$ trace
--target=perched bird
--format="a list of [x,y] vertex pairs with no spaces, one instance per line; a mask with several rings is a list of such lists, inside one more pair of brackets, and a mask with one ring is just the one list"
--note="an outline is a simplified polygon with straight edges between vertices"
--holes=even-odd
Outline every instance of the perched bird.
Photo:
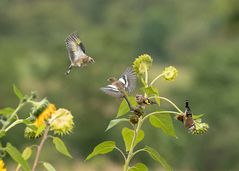
[[189,102],[187,100],[185,103],[185,112],[181,115],[177,116],[177,120],[180,120],[189,131],[193,131],[195,128],[195,124],[192,116],[192,112],[189,106]]
[[69,58],[71,63],[67,70],[65,74],[68,75],[70,72],[73,66],[79,67],[83,66],[87,66],[87,64],[95,62],[94,61],[94,59],[90,57],[85,54],[85,48],[78,35],[77,32],[75,32],[71,34],[66,38],[65,42],[68,53]]
[[124,97],[129,93],[133,91],[136,85],[136,76],[134,72],[133,67],[128,67],[124,72],[120,78],[119,79],[113,78],[115,77],[111,77],[107,80],[112,83],[110,84],[105,87],[101,88],[102,91],[109,95],[116,97]]
[[144,96],[140,94],[137,94],[135,97],[136,101],[138,105],[145,106],[151,104],[155,104],[157,103]]

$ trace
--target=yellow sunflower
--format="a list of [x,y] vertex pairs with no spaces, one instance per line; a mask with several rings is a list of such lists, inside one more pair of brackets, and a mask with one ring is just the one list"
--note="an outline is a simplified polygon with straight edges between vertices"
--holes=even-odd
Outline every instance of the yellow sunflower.
[[0,171],[7,171],[7,170],[4,166],[4,161],[0,159]]
[[36,126],[37,127],[42,126],[40,125],[44,124],[44,122],[50,118],[52,114],[56,111],[56,108],[54,104],[48,103],[50,102],[46,99],[41,100],[43,101],[37,103],[33,111],[33,115],[34,115],[36,119],[34,123]]

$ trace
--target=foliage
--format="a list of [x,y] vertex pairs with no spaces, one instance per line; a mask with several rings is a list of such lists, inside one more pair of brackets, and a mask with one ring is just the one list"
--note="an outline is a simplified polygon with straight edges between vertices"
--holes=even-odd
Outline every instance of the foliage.
[[[57,135],[63,135],[71,132],[71,130],[73,127],[73,122],[71,113],[65,109],[62,112],[62,109],[56,110],[55,106],[49,103],[48,99],[44,99],[39,102],[36,101],[36,95],[33,91],[30,96],[24,95],[14,84],[13,88],[15,95],[19,98],[19,103],[15,110],[9,107],[0,110],[0,119],[1,123],[0,134],[2,139],[8,134],[11,129],[21,124],[25,125],[25,137],[31,139],[41,138],[40,144],[35,146],[37,146],[37,150],[35,153],[35,157],[32,169],[30,169],[30,165],[29,160],[32,156],[32,149],[35,145],[27,146],[22,153],[15,147],[11,143],[7,143],[5,148],[1,146],[0,151],[2,155],[1,158],[5,157],[7,152],[10,157],[18,163],[16,170],[18,170],[21,168],[25,171],[35,171],[39,162],[40,153],[42,152],[44,143],[48,138],[52,138],[55,146],[56,150],[68,157],[72,158],[65,145],[63,141],[58,137],[54,137],[49,135],[50,131]],[[22,108],[29,104],[32,106],[29,110],[28,117],[24,118],[20,114]],[[49,163],[43,162],[44,167],[48,170],[55,170],[53,166]],[[61,122],[67,120],[68,122]],[[69,115],[71,116],[69,121]]]
[[[238,142],[239,136],[237,132],[239,116],[238,99],[239,93],[238,89],[239,79],[237,75],[239,63],[238,56],[239,52],[238,48],[239,44],[238,37],[239,26],[238,17],[238,4],[236,0],[206,1],[191,1],[187,0],[177,1],[147,1],[143,0],[119,1],[103,1],[95,0],[79,1],[75,0],[69,1],[49,1],[45,0],[35,1],[23,0],[19,1],[0,1],[0,8],[0,55],[1,81],[0,92],[1,96],[0,107],[3,108],[9,104],[16,105],[16,99],[11,94],[11,89],[9,85],[15,84],[26,93],[35,88],[39,97],[49,96],[59,106],[69,106],[77,122],[74,127],[74,135],[64,140],[71,147],[72,151],[80,151],[83,156],[87,155],[92,146],[105,139],[121,140],[121,134],[112,134],[114,130],[101,135],[106,126],[101,123],[107,123],[113,113],[117,112],[114,107],[115,101],[99,92],[98,87],[102,85],[106,75],[116,73],[135,56],[147,52],[154,57],[154,64],[151,70],[151,78],[167,64],[177,66],[180,72],[176,81],[172,84],[165,82],[160,83],[160,95],[166,95],[180,106],[185,99],[189,99],[194,111],[207,113],[206,117],[212,128],[207,135],[192,138],[191,135],[184,134],[184,130],[179,130],[180,125],[173,125],[180,140],[168,138],[163,135],[157,138],[156,133],[161,135],[160,130],[144,127],[144,132],[151,131],[152,136],[146,136],[144,142],[151,142],[157,140],[156,147],[160,144],[160,152],[165,155],[176,170],[238,170],[239,146]],[[67,53],[63,41],[68,34],[74,30],[78,31],[88,53],[96,58],[96,65],[87,69],[73,71],[71,77],[65,78],[64,73],[68,64]],[[22,137],[22,130],[16,127],[2,139],[2,143],[9,141],[19,149],[23,149],[27,142]],[[49,158],[60,166],[65,158],[60,156],[50,155]],[[147,159],[145,154],[141,154],[138,158],[149,165],[153,162]],[[114,161],[121,161],[115,154],[110,155]],[[162,99],[161,107],[169,107]],[[219,150],[224,155],[218,155]],[[69,161],[69,167],[74,166]],[[116,126],[113,130],[120,129]]]
[[[117,125],[128,119],[128,122],[132,128],[124,127],[121,132],[124,141],[125,147],[125,152],[117,146],[115,141],[106,141],[96,146],[92,153],[88,155],[87,160],[99,154],[105,154],[110,152],[114,149],[118,150],[122,155],[124,159],[123,171],[144,170],[149,170],[143,163],[139,163],[133,166],[130,166],[130,162],[137,153],[144,151],[148,153],[151,158],[157,161],[168,171],[172,170],[171,166],[167,162],[156,150],[148,146],[135,150],[136,146],[137,148],[138,143],[142,142],[146,133],[141,129],[146,120],[149,119],[151,125],[162,130],[166,134],[177,138],[174,128],[172,120],[171,115],[176,115],[177,120],[182,121],[185,126],[185,128],[189,130],[189,133],[196,134],[202,134],[206,132],[209,126],[205,123],[197,122],[202,115],[193,116],[187,102],[186,101],[185,112],[182,112],[173,102],[166,98],[159,95],[158,90],[153,84],[160,78],[164,78],[166,80],[171,81],[175,79],[178,73],[177,69],[171,66],[164,69],[165,70],[149,83],[148,74],[153,61],[149,55],[145,54],[140,56],[134,61],[133,66],[137,75],[143,86],[138,90],[143,90],[144,95],[138,94],[133,98],[132,96],[128,97],[124,94],[124,98],[120,105],[118,110],[117,119],[111,120],[106,130],[108,131],[112,127]],[[165,101],[172,105],[177,111],[168,111],[162,110],[160,106],[161,100]],[[157,110],[155,111],[149,110],[153,105],[157,105]],[[133,112],[129,118],[124,116],[129,112]],[[109,143],[114,145],[104,145]]]

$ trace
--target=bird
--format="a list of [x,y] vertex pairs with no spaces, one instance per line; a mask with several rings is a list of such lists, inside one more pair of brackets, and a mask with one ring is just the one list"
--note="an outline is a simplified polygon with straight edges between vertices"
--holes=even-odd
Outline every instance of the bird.
[[66,72],[65,71],[65,75],[68,75],[73,67],[80,67],[87,66],[87,65],[95,62],[93,58],[87,55],[86,54],[85,48],[79,37],[78,33],[76,32],[74,32],[70,34],[65,40],[66,47],[68,52],[68,56],[71,62]]
[[123,73],[119,79],[117,79],[114,77],[107,78],[109,79],[107,80],[111,83],[110,84],[104,87],[100,88],[102,91],[111,96],[116,97],[126,97],[128,92],[129,93],[131,92],[135,89],[136,85],[136,75],[133,69],[133,67],[128,67]]
[[189,104],[188,100],[186,100],[185,105],[185,111],[182,115],[178,115],[177,118],[177,120],[181,121],[181,123],[182,121],[185,127],[186,128],[190,131],[188,132],[193,132],[191,131],[195,130],[195,124],[194,120],[192,116],[192,112],[189,106]]
[[157,103],[144,96],[140,94],[136,94],[135,98],[138,105],[143,106],[149,105],[151,104],[155,104]]

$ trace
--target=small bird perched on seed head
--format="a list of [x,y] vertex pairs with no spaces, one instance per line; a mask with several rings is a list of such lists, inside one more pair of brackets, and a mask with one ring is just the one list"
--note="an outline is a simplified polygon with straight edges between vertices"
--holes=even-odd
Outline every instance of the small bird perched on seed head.
[[105,87],[101,88],[102,91],[109,95],[116,97],[123,97],[127,95],[125,94],[132,92],[134,89],[136,85],[136,76],[134,72],[133,67],[128,67],[130,68],[127,68],[119,79],[113,78],[115,77],[111,77],[107,80],[112,83],[110,84]]
[[85,48],[78,35],[77,32],[75,32],[71,34],[66,38],[65,42],[68,53],[69,58],[71,62],[70,67],[69,65],[68,69],[65,74],[68,75],[70,72],[73,66],[79,67],[83,66],[87,66],[87,64],[95,62],[94,61],[94,59],[90,57],[85,54]]

